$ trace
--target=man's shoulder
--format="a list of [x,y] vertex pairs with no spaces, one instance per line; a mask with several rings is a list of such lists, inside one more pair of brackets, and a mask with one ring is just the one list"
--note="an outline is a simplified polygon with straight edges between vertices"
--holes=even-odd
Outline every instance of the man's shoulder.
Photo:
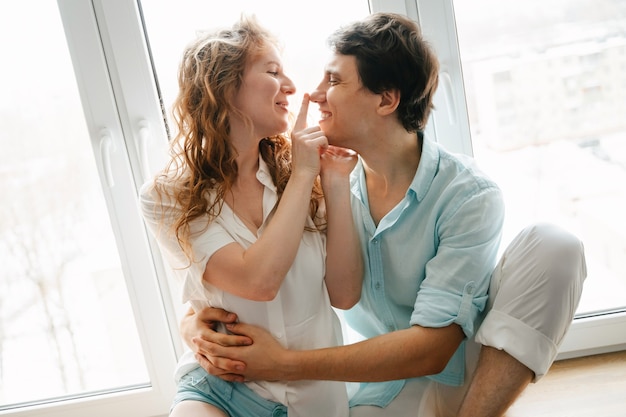
[[439,153],[439,165],[437,171],[437,175],[448,180],[448,187],[466,187],[480,191],[492,189],[499,192],[499,186],[489,175],[482,170],[473,157],[468,155],[450,152],[440,145],[437,145]]

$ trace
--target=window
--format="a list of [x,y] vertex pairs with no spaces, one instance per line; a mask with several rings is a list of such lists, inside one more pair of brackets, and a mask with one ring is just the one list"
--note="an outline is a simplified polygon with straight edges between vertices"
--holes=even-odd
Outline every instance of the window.
[[625,253],[626,231],[620,220],[626,204],[624,186],[624,126],[626,47],[623,32],[626,0],[598,2],[557,0],[522,2],[518,11],[497,3],[415,0],[365,0],[308,2],[235,0],[215,6],[204,0],[170,2],[126,0],[85,2],[29,0],[0,5],[0,30],[6,62],[0,71],[2,134],[0,160],[0,263],[0,415],[65,417],[92,416],[166,416],[174,390],[172,373],[183,346],[177,336],[179,298],[154,245],[146,233],[135,202],[138,187],[164,165],[170,107],[175,93],[175,72],[182,48],[197,30],[234,21],[242,11],[253,13],[285,41],[285,67],[298,86],[298,94],[290,100],[296,112],[301,93],[312,90],[320,78],[326,55],[324,39],[335,27],[376,10],[401,12],[419,21],[442,61],[441,80],[429,132],[451,150],[473,154],[504,188],[510,213],[506,240],[524,224],[539,219],[554,220],[580,235],[588,247],[589,275],[579,313],[562,349],[567,356],[626,347]]
[[[626,309],[626,229],[621,228],[618,213],[626,212],[626,127],[626,93],[616,86],[624,76],[615,70],[619,65],[618,53],[626,44],[626,36],[622,29],[626,23],[626,1],[615,0],[598,3],[593,1],[563,2],[527,1],[511,7],[487,0],[478,3],[454,2],[464,80],[468,98],[471,132],[475,156],[485,166],[504,188],[509,215],[507,231],[510,236],[527,222],[539,220],[553,221],[570,229],[585,242],[589,273],[578,314],[585,315]],[[514,106],[515,119],[500,116],[509,112],[497,101],[500,90],[505,90]],[[506,61],[511,81],[506,85],[500,84],[501,72],[497,66]],[[486,91],[494,91],[491,97]]]
[[[2,5],[2,37],[9,40],[2,51],[11,60],[0,69],[4,102],[0,111],[3,123],[0,185],[3,195],[0,230],[0,254],[3,264],[0,294],[0,413],[10,412],[14,415],[38,415],[44,407],[46,416],[110,415],[122,410],[137,416],[138,405],[145,415],[157,415],[170,405],[166,397],[174,388],[171,378],[176,358],[149,249],[135,201],[135,187],[108,73],[91,4],[30,1]],[[84,410],[88,404],[97,405],[98,413]]]
[[503,245],[507,244],[525,225],[539,221],[555,222],[576,234],[585,244],[588,267],[588,276],[575,320],[561,348],[561,357],[623,349],[626,345],[626,231],[621,220],[626,209],[626,126],[626,104],[623,77],[626,13],[626,0],[610,0],[600,3],[584,0],[574,2],[557,0],[508,3],[488,0],[474,2],[452,1],[432,2],[417,0],[417,11],[406,10],[410,16],[417,18],[437,51],[442,67],[436,108],[429,128],[438,140],[452,150],[473,154],[479,163],[503,188],[507,209]]
[[[150,381],[133,315],[116,242],[91,145],[61,21],[56,4],[49,2],[20,2],[15,4],[2,4],[2,39],[13,39],[2,48],[12,64],[3,65],[0,81],[4,99],[0,113],[2,119],[0,187],[3,197],[0,213],[0,256],[2,267],[0,283],[0,342],[1,362],[0,409],[62,397],[74,397],[115,390],[121,387],[148,387]],[[35,376],[46,383],[32,384]],[[41,31],[33,32],[31,27],[38,27]],[[25,368],[36,372],[24,372]]]

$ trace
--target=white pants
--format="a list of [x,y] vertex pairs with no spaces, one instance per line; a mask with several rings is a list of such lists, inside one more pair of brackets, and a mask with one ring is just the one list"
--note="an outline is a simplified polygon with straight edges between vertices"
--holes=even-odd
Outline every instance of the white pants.
[[460,387],[449,387],[423,378],[409,381],[397,397],[385,408],[363,406],[351,408],[351,417],[394,417],[398,416],[427,417],[453,416],[461,403],[475,369],[481,345],[502,349],[535,372],[535,382],[547,372],[556,357],[560,345],[570,325],[580,299],[584,280],[587,274],[583,246],[579,239],[556,226],[545,224],[538,224],[523,230],[506,249],[492,275],[487,314],[474,339],[467,342],[465,384]]

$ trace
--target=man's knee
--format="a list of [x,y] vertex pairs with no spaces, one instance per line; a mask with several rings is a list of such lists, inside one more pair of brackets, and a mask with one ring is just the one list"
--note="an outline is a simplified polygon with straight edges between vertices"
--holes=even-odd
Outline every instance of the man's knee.
[[553,285],[561,288],[581,285],[587,274],[584,247],[580,239],[565,229],[550,223],[538,223],[528,227],[525,231],[530,245],[533,249],[531,256],[533,256],[539,264],[549,275]]
[[[559,345],[574,315],[581,297],[586,271],[584,251],[582,243],[576,236],[556,225],[545,223],[539,223],[528,227],[521,232],[508,247],[504,255],[498,277],[499,286],[497,293],[493,293],[493,308],[500,315],[507,316],[524,324],[517,332],[527,328],[536,332],[538,340],[546,339],[547,345],[554,347]],[[547,346],[544,351],[552,351]]]

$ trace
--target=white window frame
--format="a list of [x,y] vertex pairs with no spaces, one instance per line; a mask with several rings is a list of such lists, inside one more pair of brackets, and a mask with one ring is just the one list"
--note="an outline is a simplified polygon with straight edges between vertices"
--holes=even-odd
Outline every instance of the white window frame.
[[[145,386],[122,388],[114,392],[101,393],[3,411],[0,415],[25,416],[71,417],[94,416],[166,416],[175,390],[173,377],[176,361],[183,349],[178,334],[179,308],[157,248],[146,232],[137,205],[137,189],[163,165],[167,138],[161,107],[138,5],[136,0],[57,0],[61,14],[81,96],[86,121],[116,239],[151,383]],[[425,35],[432,43],[441,61],[441,86],[435,97],[436,109],[426,130],[451,150],[472,155],[471,139],[451,0],[370,0],[370,11],[391,11],[400,13],[421,22]],[[600,316],[576,318],[561,348],[559,358],[571,357],[626,349],[626,312]]]
[[63,417],[105,416],[134,417],[167,416],[175,392],[174,369],[182,348],[177,333],[177,322],[169,289],[158,253],[148,237],[138,206],[137,189],[153,171],[150,166],[162,166],[163,153],[155,143],[167,144],[165,132],[136,1],[132,0],[57,0],[65,31],[83,107],[85,119],[98,168],[103,192],[117,245],[134,317],[127,318],[135,321],[142,347],[149,381],[136,386],[113,388],[109,391],[89,393],[35,403],[1,411],[0,415]]
[[[427,127],[427,132],[451,151],[473,155],[462,73],[453,6],[453,0],[370,0],[371,12],[385,11],[403,14],[419,22],[424,34],[436,51],[441,64],[440,85],[434,99],[436,108]],[[559,350],[558,360],[595,354],[626,350],[626,310],[609,313],[575,318]]]

